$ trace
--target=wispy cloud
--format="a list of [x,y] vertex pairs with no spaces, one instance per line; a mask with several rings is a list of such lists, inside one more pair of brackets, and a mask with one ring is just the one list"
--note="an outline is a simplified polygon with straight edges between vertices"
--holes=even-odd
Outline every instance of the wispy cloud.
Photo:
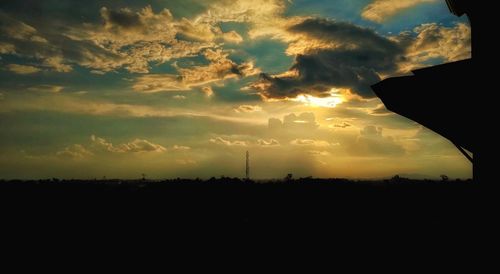
[[27,74],[33,74],[41,71],[42,70],[38,68],[33,66],[25,65],[14,64],[10,64],[6,66],[9,71],[13,72],[13,73],[26,75]]
[[373,0],[370,4],[365,7],[362,12],[362,17],[369,20],[377,22],[382,22],[400,12],[411,8],[424,3],[430,3],[437,2],[437,0]]
[[280,142],[275,139],[271,139],[267,140],[263,139],[259,139],[257,142],[257,143],[259,146],[268,147],[280,146]]
[[239,140],[229,140],[222,137],[216,137],[209,139],[210,143],[221,145],[230,146],[247,146],[247,142]]
[[328,147],[332,145],[328,142],[323,140],[303,139],[295,139],[290,142],[291,145],[302,146],[309,146],[324,147]]
[[172,150],[177,151],[186,151],[191,150],[191,147],[187,146],[178,145],[174,145],[172,148]]
[[27,90],[37,92],[56,93],[57,93],[61,92],[64,88],[63,86],[55,85],[36,85],[38,86],[34,86],[27,88]]
[[241,105],[235,108],[234,107],[234,111],[238,113],[249,113],[258,112],[262,111],[262,107],[255,105]]
[[[11,98],[7,103],[4,99],[0,108],[0,113],[16,111],[51,111],[65,113],[71,113],[84,114],[94,116],[140,117],[182,117],[205,118],[222,121],[259,125],[265,125],[267,122],[253,117],[238,117],[212,111],[190,110],[183,108],[172,108],[166,109],[163,107],[156,107],[147,105],[135,104],[123,104],[97,100],[88,100],[80,97],[68,96],[61,94],[57,96],[51,96],[48,94],[44,97]],[[37,86],[27,89],[31,91],[42,91],[52,93],[63,90],[63,87],[57,86]]]

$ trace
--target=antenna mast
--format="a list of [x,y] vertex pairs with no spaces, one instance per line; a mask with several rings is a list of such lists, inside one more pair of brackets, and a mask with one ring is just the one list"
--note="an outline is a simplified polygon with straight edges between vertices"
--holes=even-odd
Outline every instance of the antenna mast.
[[249,151],[246,151],[246,178],[248,181],[249,177],[250,170],[249,163]]

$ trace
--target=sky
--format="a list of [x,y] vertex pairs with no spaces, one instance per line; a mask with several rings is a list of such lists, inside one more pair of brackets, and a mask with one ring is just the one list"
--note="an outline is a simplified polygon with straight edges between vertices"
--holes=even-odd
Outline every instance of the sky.
[[7,0],[0,3],[0,178],[140,178],[144,173],[149,178],[206,178],[223,176],[240,177],[245,176],[245,152],[250,151],[250,176],[255,179],[282,178],[291,172],[295,177],[348,178],[387,178],[397,174],[413,178],[436,178],[445,173],[451,178],[472,178],[472,165],[449,141],[416,123],[387,110],[369,86],[391,76],[410,75],[413,69],[470,58],[471,52],[470,22],[450,13],[444,0],[182,0],[68,1]]

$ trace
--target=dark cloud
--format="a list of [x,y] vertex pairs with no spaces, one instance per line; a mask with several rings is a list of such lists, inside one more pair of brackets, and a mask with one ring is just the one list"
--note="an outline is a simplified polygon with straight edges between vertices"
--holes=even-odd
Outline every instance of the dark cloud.
[[365,49],[369,49],[385,53],[389,51],[396,51],[400,50],[399,46],[390,40],[377,34],[371,29],[365,28],[346,22],[340,22],[318,18],[307,19],[300,23],[289,28],[289,31],[297,33],[305,34],[316,39],[334,41],[336,41],[345,45],[356,46],[361,46]]
[[288,29],[291,33],[303,35],[307,38],[332,44],[329,48],[318,49],[313,45],[301,54],[297,55],[294,64],[290,69],[290,73],[283,76],[273,76],[266,74],[261,74],[260,80],[252,86],[265,98],[279,98],[294,97],[301,93],[305,93],[320,96],[327,96],[332,87],[341,88],[349,88],[355,93],[365,98],[370,98],[375,96],[370,89],[370,85],[380,81],[379,73],[389,73],[397,70],[397,63],[404,59],[405,48],[397,42],[381,36],[370,29],[363,28],[349,23],[339,22],[322,19],[308,19]]
[[106,27],[111,27],[115,26],[124,28],[128,29],[129,28],[138,28],[142,27],[142,22],[139,15],[131,10],[127,8],[123,8],[118,10],[110,10],[105,7],[101,8],[100,13],[106,24]]
[[60,72],[68,72],[73,69],[67,64],[76,63],[86,67],[90,67],[105,70],[109,70],[116,67],[123,58],[115,53],[106,50],[92,42],[87,40],[74,40],[63,34],[45,31],[41,31],[34,27],[16,19],[4,13],[0,12],[0,31],[5,34],[0,37],[0,41],[1,45],[10,45],[9,50],[2,50],[2,53],[14,53],[22,57],[34,58],[42,62],[40,65]]

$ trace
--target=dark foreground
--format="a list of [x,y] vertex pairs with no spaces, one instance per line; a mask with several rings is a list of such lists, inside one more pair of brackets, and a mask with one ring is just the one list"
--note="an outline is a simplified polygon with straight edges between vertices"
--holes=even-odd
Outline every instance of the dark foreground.
[[479,185],[472,181],[418,181],[402,179],[379,181],[318,180],[307,179],[262,183],[247,182],[236,179],[223,178],[206,181],[194,180],[145,181],[141,180],[129,181],[112,180],[104,181],[61,181],[57,180],[35,181],[0,181],[0,207],[4,227],[14,224],[24,223],[27,228],[32,229],[58,223],[67,227],[97,227],[114,226],[124,228],[138,227],[156,229],[161,227],[178,228],[195,225],[200,228],[222,225],[227,229],[234,227],[250,227],[265,229],[276,225],[290,227],[349,228],[374,230],[378,229],[403,230],[407,228],[440,231],[474,228],[480,224]]

